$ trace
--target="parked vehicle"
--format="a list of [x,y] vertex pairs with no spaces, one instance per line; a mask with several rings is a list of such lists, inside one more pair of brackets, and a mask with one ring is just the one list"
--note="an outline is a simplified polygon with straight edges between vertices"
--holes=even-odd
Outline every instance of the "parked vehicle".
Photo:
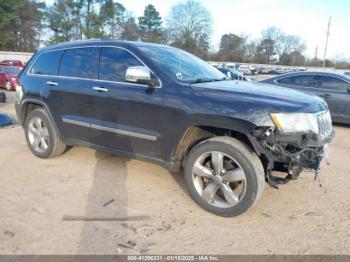
[[344,73],[346,76],[350,76],[350,72],[346,72]]
[[16,89],[17,81],[17,77],[19,74],[21,70],[16,67],[10,66],[0,66],[0,88],[4,88],[10,91],[12,90],[15,91]]
[[[286,89],[248,82],[227,80],[224,74],[200,59],[184,51],[171,47],[140,42],[106,41],[91,40],[64,43],[39,50],[20,75],[15,104],[18,121],[23,125],[28,145],[33,154],[41,158],[50,158],[63,154],[67,146],[80,145],[157,163],[174,172],[184,169],[185,182],[189,193],[196,203],[206,210],[222,216],[233,216],[241,214],[253,206],[261,197],[266,179],[271,186],[296,178],[303,168],[318,170],[325,150],[334,135],[327,104],[320,98]],[[278,166],[289,175],[284,179],[278,179],[270,173]]]
[[6,103],[6,94],[4,92],[0,92],[0,103]]
[[241,73],[233,69],[224,67],[218,67],[217,69],[221,72],[225,74],[228,78],[236,80],[245,81],[252,81],[250,80],[252,79],[248,78]]
[[350,79],[340,74],[323,72],[296,72],[271,78],[261,81],[263,83],[286,87],[307,93],[317,95],[323,98],[327,102],[332,118],[333,122],[345,123],[350,124]]
[[19,60],[4,60],[0,62],[0,66],[15,66],[21,69],[23,69],[25,65]]
[[13,123],[11,118],[7,115],[0,112],[0,128],[6,127],[12,125]]
[[248,75],[252,74],[252,72],[250,68],[248,67],[250,66],[244,65],[240,65],[237,70],[243,74],[244,75]]

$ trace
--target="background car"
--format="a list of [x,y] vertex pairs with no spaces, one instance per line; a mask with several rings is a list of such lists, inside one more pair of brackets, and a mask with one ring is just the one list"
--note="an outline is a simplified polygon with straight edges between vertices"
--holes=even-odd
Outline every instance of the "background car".
[[327,102],[332,118],[333,122],[350,124],[350,79],[347,77],[340,74],[323,72],[294,72],[274,77],[261,81],[261,82],[277,86],[281,86],[291,88],[300,91],[320,96]]
[[16,89],[16,85],[17,77],[21,70],[17,67],[13,66],[0,66],[0,88],[4,88],[10,91],[15,91]]
[[4,60],[0,62],[0,66],[15,66],[21,69],[23,69],[25,65],[19,60]]
[[252,80],[246,77],[241,73],[231,68],[223,67],[218,67],[217,69],[226,75],[231,79],[246,81],[250,81]]
[[344,74],[348,76],[350,76],[350,72],[345,72]]

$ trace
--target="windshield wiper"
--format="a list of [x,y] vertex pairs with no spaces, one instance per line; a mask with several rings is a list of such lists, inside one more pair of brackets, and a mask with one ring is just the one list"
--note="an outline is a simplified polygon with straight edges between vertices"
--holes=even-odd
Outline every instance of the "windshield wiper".
[[223,78],[216,79],[208,78],[199,78],[187,81],[187,83],[191,84],[200,83],[211,82],[220,81],[227,80],[227,78],[225,77]]

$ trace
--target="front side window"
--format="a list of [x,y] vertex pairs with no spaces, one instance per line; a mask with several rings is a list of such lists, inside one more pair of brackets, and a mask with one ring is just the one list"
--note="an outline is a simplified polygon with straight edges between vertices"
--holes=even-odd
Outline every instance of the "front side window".
[[97,78],[98,64],[99,48],[94,48],[90,47],[88,48],[75,48],[66,50],[63,55],[60,63],[59,72],[59,76],[77,77],[82,78]]
[[140,66],[143,64],[129,52],[123,49],[119,48],[106,47],[101,49],[100,61],[99,74],[99,79],[102,80],[112,81],[119,82],[126,82],[125,77],[127,68],[133,66]]
[[336,77],[328,76],[323,76],[323,78],[319,87],[323,89],[333,90],[334,91],[347,92],[348,89],[350,89],[350,84],[347,82],[343,80]]
[[62,51],[51,51],[47,52],[41,53],[30,70],[31,75],[32,74],[47,75],[55,75],[57,74],[59,62],[61,57]]

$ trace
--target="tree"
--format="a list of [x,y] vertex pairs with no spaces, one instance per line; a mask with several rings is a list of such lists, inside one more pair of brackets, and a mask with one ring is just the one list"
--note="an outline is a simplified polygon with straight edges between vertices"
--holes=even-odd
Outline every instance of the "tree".
[[1,34],[0,48],[3,50],[13,50],[14,46],[16,46],[16,36],[14,31],[12,30],[14,26],[20,19],[19,15],[17,11],[25,6],[25,0],[0,0],[0,36]]
[[245,45],[246,39],[245,37],[241,37],[230,33],[231,34],[226,34],[221,37],[220,47],[219,51],[220,55],[222,61],[228,61],[243,62],[245,58]]
[[144,11],[144,15],[138,18],[138,22],[142,41],[151,42],[161,43],[163,40],[162,19],[155,7],[151,4],[150,4],[146,6]]
[[50,43],[54,43],[66,41],[82,39],[83,38],[83,34],[81,16],[81,3],[77,1],[73,0],[56,0],[53,5],[47,8],[45,15],[48,27],[53,33],[49,40]]
[[265,62],[266,64],[270,64],[273,58],[272,57],[278,54],[280,49],[280,42],[281,38],[283,35],[282,31],[278,28],[272,26],[267,28],[262,31],[262,37],[261,41],[258,46],[257,50],[260,54],[261,55],[265,57]]
[[167,35],[168,39],[168,43],[177,47],[182,48],[188,51],[198,55],[203,55],[203,50],[207,55],[208,49],[204,50],[201,48],[205,47],[201,45],[201,41],[208,42],[212,31],[211,24],[212,26],[212,20],[210,12],[199,2],[192,0],[187,0],[186,2],[182,2],[172,7],[170,12],[166,20]]
[[121,38],[125,40],[134,41],[139,39],[139,30],[134,18],[133,17],[129,17],[124,24],[122,33]]
[[114,3],[113,0],[106,0],[102,5],[100,9],[100,15],[102,23],[106,32],[107,32],[106,35],[110,38],[121,38],[122,32],[123,32],[123,28],[127,20],[127,16],[125,7],[121,4],[117,2]]
[[16,12],[20,19],[14,23],[13,27],[13,31],[16,39],[14,48],[13,50],[25,51],[30,52],[34,51],[39,44],[40,40],[41,31],[43,27],[42,23],[43,15],[43,11],[46,6],[44,2],[38,2],[25,0],[25,5]]
[[84,23],[82,27],[85,38],[99,38],[103,36],[104,31],[102,27],[102,22],[100,17],[97,13],[96,10],[95,5],[101,3],[105,0],[79,0],[80,6],[80,10],[83,10],[82,14]]
[[0,33],[1,37],[0,46],[1,50],[20,51],[26,51],[31,52],[36,49],[39,43],[42,26],[43,9],[45,8],[45,3],[32,0],[0,0]]

